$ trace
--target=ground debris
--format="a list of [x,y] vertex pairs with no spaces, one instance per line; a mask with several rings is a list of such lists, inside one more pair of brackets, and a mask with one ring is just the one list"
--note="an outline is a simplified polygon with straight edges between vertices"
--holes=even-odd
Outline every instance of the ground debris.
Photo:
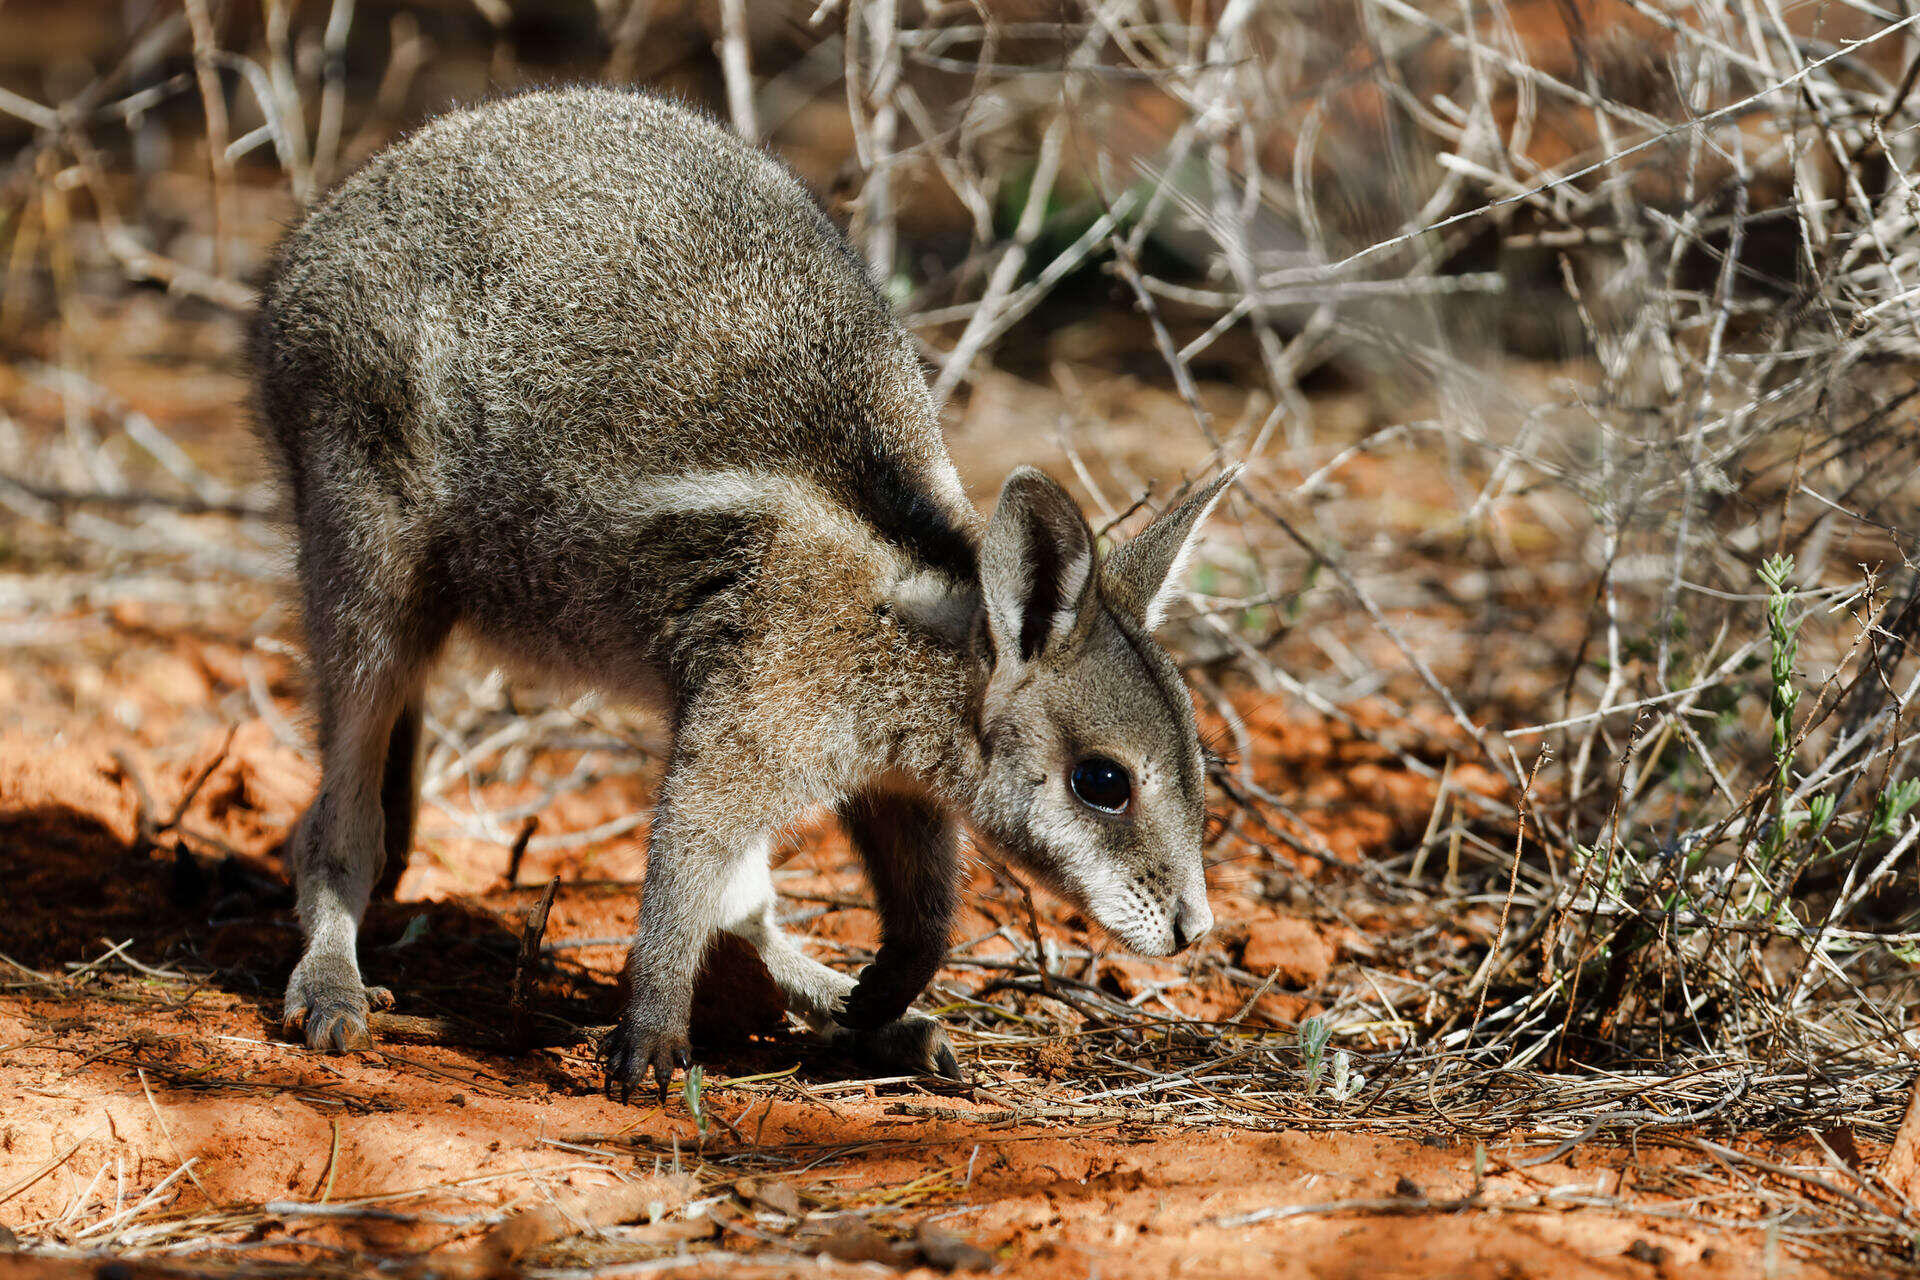
[[680,1219],[667,1216],[687,1203],[697,1190],[694,1180],[683,1173],[642,1178],[637,1181],[580,1195],[556,1196],[554,1203],[513,1215],[489,1231],[478,1248],[460,1264],[470,1276],[504,1276],[517,1274],[517,1263],[544,1246],[601,1228],[641,1223],[653,1230],[645,1239],[662,1243],[709,1238],[717,1229],[710,1218]]
[[1912,1205],[1920,1209],[1920,1077],[1916,1077],[1911,1090],[1907,1108],[1897,1131],[1892,1145],[1881,1167],[1881,1178]]
[[798,1218],[803,1211],[799,1193],[788,1183],[774,1179],[760,1178],[744,1178],[736,1182],[734,1189],[741,1199],[754,1208],[776,1213],[792,1218]]
[[924,1221],[915,1228],[914,1245],[925,1264],[944,1271],[973,1271],[990,1269],[994,1263],[993,1255],[973,1243]]
[[797,1236],[794,1243],[813,1252],[847,1262],[876,1262],[899,1268],[926,1266],[945,1272],[989,1270],[994,1264],[994,1255],[968,1241],[929,1222],[918,1223],[909,1239],[892,1239],[857,1214],[842,1214],[823,1223],[823,1233]]
[[1331,971],[1334,958],[1333,950],[1309,922],[1288,915],[1255,921],[1251,927],[1242,960],[1242,967],[1253,973],[1274,974],[1281,985],[1293,988],[1312,988],[1324,980]]

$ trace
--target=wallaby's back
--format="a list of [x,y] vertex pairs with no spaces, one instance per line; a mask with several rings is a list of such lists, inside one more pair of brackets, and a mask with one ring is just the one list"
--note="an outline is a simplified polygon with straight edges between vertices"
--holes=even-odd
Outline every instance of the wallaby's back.
[[947,459],[914,351],[857,257],[786,168],[688,108],[641,93],[583,88],[533,93],[440,118],[372,161],[327,197],[285,241],[265,289],[254,336],[262,414],[287,470],[303,526],[345,501],[370,542],[416,559],[442,547],[459,577],[486,577],[488,563],[459,563],[491,543],[501,564],[594,550],[572,544],[596,530],[617,532],[658,483],[700,477],[737,485],[765,475],[802,478],[915,561],[962,578],[972,575],[971,515]]

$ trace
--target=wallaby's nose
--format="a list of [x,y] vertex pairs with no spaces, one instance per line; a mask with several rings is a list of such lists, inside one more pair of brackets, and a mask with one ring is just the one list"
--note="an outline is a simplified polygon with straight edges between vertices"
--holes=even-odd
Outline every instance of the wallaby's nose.
[[1197,903],[1182,902],[1176,910],[1172,923],[1174,947],[1176,953],[1206,938],[1213,925],[1213,916],[1207,903],[1202,900]]

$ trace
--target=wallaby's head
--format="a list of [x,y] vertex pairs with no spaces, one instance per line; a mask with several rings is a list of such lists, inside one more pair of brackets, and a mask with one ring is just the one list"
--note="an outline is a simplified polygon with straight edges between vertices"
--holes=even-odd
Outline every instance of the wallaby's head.
[[982,541],[980,567],[985,686],[978,725],[983,769],[972,813],[974,824],[1036,878],[1082,907],[1126,946],[1143,955],[1170,955],[1206,934],[1213,924],[1203,878],[1204,765],[1190,697],[1172,659],[1152,638],[1202,519],[1235,473],[1230,471],[1200,489],[1103,559],[1081,510],[1059,485],[1035,469],[1023,468],[1008,478]]

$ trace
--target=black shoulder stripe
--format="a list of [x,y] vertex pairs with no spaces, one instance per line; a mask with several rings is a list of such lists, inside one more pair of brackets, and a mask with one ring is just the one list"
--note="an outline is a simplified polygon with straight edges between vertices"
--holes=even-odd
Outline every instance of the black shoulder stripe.
[[921,563],[964,583],[978,578],[977,550],[971,537],[924,488],[919,478],[908,473],[897,459],[883,456],[873,449],[855,482],[860,486],[861,509],[886,541],[900,548]]

